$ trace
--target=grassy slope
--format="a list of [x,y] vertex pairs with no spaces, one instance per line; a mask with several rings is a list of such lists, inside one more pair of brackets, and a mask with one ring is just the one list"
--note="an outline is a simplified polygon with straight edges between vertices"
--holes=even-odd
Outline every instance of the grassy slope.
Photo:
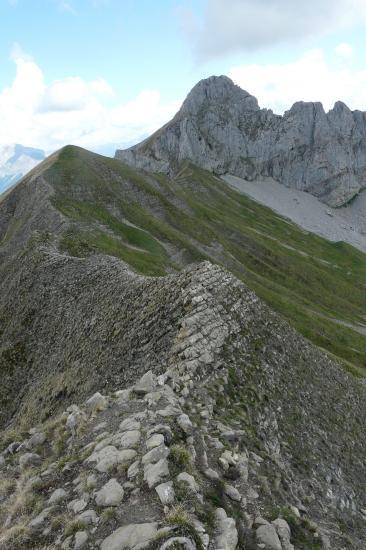
[[56,191],[53,204],[75,222],[73,228],[63,235],[60,246],[71,254],[84,255],[98,251],[116,256],[127,262],[136,270],[147,275],[161,275],[190,262],[207,258],[226,266],[244,281],[305,336],[342,360],[347,368],[360,375],[366,375],[366,337],[352,329],[334,322],[332,318],[352,324],[364,323],[366,307],[366,255],[344,243],[331,243],[313,234],[307,233],[263,206],[240,194],[209,173],[189,165],[172,181],[161,175],[149,177],[133,170],[119,161],[95,155],[73,147],[62,149],[57,160],[46,172],[47,179],[53,183]]

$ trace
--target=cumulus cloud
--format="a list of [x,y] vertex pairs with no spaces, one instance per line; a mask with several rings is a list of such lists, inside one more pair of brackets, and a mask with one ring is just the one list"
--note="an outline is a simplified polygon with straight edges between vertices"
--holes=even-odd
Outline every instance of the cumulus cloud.
[[104,79],[85,80],[80,77],[70,77],[55,81],[48,84],[41,69],[33,59],[16,46],[13,51],[12,56],[16,66],[16,75],[11,85],[0,91],[0,145],[11,143],[20,143],[42,148],[49,152],[69,143],[75,144],[97,150],[110,145],[117,144],[122,146],[136,142],[157,129],[174,115],[180,102],[163,103],[159,90],[144,90],[129,102],[122,104],[116,100],[111,86]]
[[364,0],[308,0],[304,1],[288,0],[207,0],[206,10],[202,21],[196,21],[193,26],[191,19],[185,18],[183,23],[194,45],[195,51],[199,59],[204,60],[244,50],[255,50],[265,47],[270,47],[282,43],[297,42],[302,39],[310,38],[332,30],[366,20],[366,4]]
[[306,52],[294,62],[285,64],[270,64],[264,65],[252,64],[234,67],[230,70],[229,75],[238,85],[257,97],[261,106],[273,109],[278,114],[290,108],[295,101],[321,101],[327,110],[333,107],[336,100],[343,100],[350,108],[366,110],[366,70],[355,70],[352,66],[352,46],[341,43],[335,50],[335,56],[327,57],[322,49],[314,49]]

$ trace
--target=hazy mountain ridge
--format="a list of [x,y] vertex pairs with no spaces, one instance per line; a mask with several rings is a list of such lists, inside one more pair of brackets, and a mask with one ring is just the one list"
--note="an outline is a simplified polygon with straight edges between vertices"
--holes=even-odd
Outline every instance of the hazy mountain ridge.
[[45,153],[43,150],[25,146],[18,144],[0,147],[0,193],[16,183],[34,167],[45,158]]
[[271,177],[285,185],[310,192],[324,202],[332,206],[339,206],[346,203],[366,186],[366,112],[352,111],[342,102],[338,102],[327,114],[320,103],[297,102],[283,116],[275,115],[271,110],[260,109],[255,98],[234,84],[228,77],[209,77],[199,82],[188,95],[180,110],[170,122],[148,139],[129,149],[116,151],[116,157],[140,168],[172,174],[185,159],[201,167],[220,175],[230,174],[249,180]]

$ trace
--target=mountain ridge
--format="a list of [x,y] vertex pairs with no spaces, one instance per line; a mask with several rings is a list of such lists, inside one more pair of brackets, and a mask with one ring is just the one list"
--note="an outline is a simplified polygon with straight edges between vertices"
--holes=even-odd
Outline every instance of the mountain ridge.
[[257,550],[361,550],[366,536],[366,513],[364,467],[366,407],[365,364],[366,336],[336,322],[362,323],[366,305],[364,287],[366,272],[365,254],[344,243],[332,243],[308,233],[227,186],[222,179],[186,161],[174,177],[137,170],[127,164],[68,145],[38,165],[0,199],[0,512],[0,548],[7,550],[50,547],[63,549],[99,548],[103,550],[145,547],[154,550],[182,545],[191,550],[238,550],[246,547]]
[[321,103],[296,102],[284,115],[275,115],[271,110],[260,109],[255,98],[237,86],[226,75],[202,80],[191,90],[181,108],[172,120],[142,143],[125,150],[117,150],[115,157],[139,168],[171,174],[186,160],[219,175],[229,174],[250,180],[266,177],[272,177],[279,182],[311,193],[331,206],[340,206],[347,203],[366,186],[366,113],[357,110],[352,112],[343,102],[336,102],[333,108],[326,114]]
[[0,147],[0,194],[13,185],[18,181],[38,163],[45,159],[45,152],[42,150],[17,144]]

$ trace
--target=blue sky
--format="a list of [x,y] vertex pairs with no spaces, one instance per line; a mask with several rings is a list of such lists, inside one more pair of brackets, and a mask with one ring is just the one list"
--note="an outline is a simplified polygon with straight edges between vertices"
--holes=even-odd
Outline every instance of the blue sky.
[[191,87],[200,79],[213,74],[228,74],[240,85],[258,97],[260,104],[280,112],[290,107],[295,99],[321,100],[328,109],[336,99],[342,99],[354,108],[366,109],[366,8],[364,0],[309,0],[303,5],[289,0],[0,0],[0,145],[16,142],[52,150],[70,141],[97,150],[110,152],[115,147],[135,142],[150,133],[172,116]]

